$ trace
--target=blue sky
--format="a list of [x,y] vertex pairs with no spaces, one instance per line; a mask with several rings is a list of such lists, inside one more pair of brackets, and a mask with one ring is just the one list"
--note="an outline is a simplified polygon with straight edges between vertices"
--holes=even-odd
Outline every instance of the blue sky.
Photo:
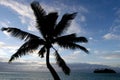
[[[86,47],[90,52],[90,54],[87,54],[82,51],[78,50],[68,50],[61,48],[60,48],[56,45],[55,44],[56,47],[59,51],[61,55],[67,63],[84,63],[97,64],[115,66],[119,67],[120,65],[120,15],[120,0],[36,0],[40,2],[41,6],[44,8],[46,12],[57,11],[59,14],[59,19],[57,20],[60,20],[61,16],[66,13],[78,12],[77,16],[76,17],[73,21],[70,27],[66,33],[67,34],[76,32],[78,36],[84,36],[88,38],[89,42],[86,44],[80,44]],[[36,30],[35,25],[35,18],[32,11],[30,7],[30,3],[35,0],[33,0],[0,0],[0,28],[3,27],[15,27],[37,35],[40,33]],[[25,42],[20,40],[12,37],[5,32],[0,31],[0,62],[7,62],[12,54]],[[45,63],[45,59],[43,59],[39,58],[34,52],[34,54],[30,54],[16,60],[14,61],[17,62],[34,63],[34,62],[38,64]],[[55,62],[54,55],[52,51],[51,52],[51,62]]]

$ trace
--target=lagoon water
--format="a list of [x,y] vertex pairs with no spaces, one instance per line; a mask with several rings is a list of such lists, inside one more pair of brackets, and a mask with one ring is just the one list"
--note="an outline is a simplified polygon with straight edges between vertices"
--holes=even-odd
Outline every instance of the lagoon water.
[[[0,80],[53,80],[53,79],[50,73],[46,72],[0,72]],[[61,72],[59,72],[59,77],[60,75],[61,80],[120,80],[120,73],[114,74],[111,73],[107,74],[103,74],[89,73],[84,73],[76,72],[72,72],[70,76],[66,76]]]

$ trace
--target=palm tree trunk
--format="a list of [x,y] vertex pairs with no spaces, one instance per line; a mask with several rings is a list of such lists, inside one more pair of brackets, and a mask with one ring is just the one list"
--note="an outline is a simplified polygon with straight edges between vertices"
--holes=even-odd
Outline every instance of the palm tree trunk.
[[55,80],[60,80],[59,76],[58,75],[54,69],[51,65],[49,61],[49,56],[50,48],[48,48],[47,51],[46,57],[46,61],[47,67],[51,73],[54,79]]

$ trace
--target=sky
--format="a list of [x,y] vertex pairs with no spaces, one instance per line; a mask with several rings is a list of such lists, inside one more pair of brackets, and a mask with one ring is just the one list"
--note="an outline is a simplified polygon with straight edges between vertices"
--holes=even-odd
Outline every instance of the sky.
[[[38,1],[47,13],[56,11],[59,13],[59,17],[58,21],[60,20],[63,14],[68,13],[78,12],[77,16],[76,17],[72,22],[69,28],[66,32],[66,34],[77,33],[78,36],[83,36],[87,38],[89,42],[85,44],[81,43],[80,44],[88,49],[90,53],[88,54],[82,51],[77,49],[75,50],[69,50],[61,48],[56,45],[55,45],[63,59],[68,63],[78,63],[106,65],[116,67],[120,67],[120,4],[119,6],[120,0],[37,0],[35,1]],[[36,35],[41,36],[37,30],[35,26],[36,25],[35,20],[35,18],[32,10],[30,6],[30,3],[35,0],[32,0],[0,0],[0,28],[5,27],[14,27],[31,33]],[[17,49],[25,42],[13,37],[12,37],[5,32],[0,31],[0,61],[1,63],[6,62],[11,58],[9,57],[17,51]],[[41,58],[35,53],[31,53],[29,54],[24,56],[13,61],[14,64],[14,62],[23,63],[28,63],[32,64],[34,63],[37,65],[46,63],[45,62],[45,58]],[[55,52],[51,51],[50,62],[55,63],[54,53]]]

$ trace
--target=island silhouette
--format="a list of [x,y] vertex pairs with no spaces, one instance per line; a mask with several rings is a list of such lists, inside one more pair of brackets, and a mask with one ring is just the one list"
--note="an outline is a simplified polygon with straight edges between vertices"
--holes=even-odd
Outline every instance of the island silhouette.
[[113,71],[115,70],[104,68],[106,69],[96,69],[95,68],[94,73],[116,73],[116,71]]

